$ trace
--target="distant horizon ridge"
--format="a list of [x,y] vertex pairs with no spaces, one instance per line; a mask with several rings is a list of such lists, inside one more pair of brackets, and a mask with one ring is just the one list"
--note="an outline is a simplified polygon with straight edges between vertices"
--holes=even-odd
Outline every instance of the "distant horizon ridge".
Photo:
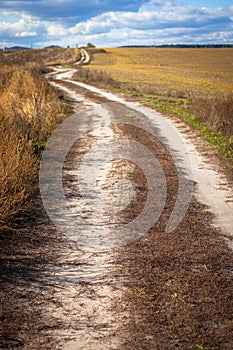
[[[225,44],[166,44],[158,45],[154,44],[148,45],[129,45],[116,46],[119,48],[131,48],[129,47],[136,48],[150,47],[165,48],[233,48],[233,44],[229,44],[223,43]],[[16,46],[18,45],[10,47],[5,47],[1,49],[0,50],[1,51],[25,50],[37,49],[58,48],[67,48],[69,47],[64,47],[57,45],[51,45],[39,48],[28,47],[20,46]],[[70,45],[69,48],[73,48]]]

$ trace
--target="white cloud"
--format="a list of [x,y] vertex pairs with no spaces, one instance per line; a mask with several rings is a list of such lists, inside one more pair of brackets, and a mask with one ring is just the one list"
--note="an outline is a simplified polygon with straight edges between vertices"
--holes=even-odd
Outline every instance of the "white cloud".
[[14,35],[17,37],[21,37],[36,36],[37,34],[37,32],[33,31],[35,32],[30,31],[32,32],[29,31],[27,32],[19,32]]
[[0,22],[0,34],[4,34],[6,33],[9,35],[18,37],[31,36],[36,36],[37,34],[37,30],[36,30],[40,25],[39,21],[35,22],[28,18],[20,18],[18,21],[14,22],[8,22],[6,21]]
[[[1,16],[4,20],[0,23],[0,41],[2,33],[2,40],[16,37],[21,38],[29,36],[36,36],[36,46],[42,46],[54,43],[65,46],[67,45],[84,44],[90,41],[100,46],[109,46],[147,44],[182,43],[202,42],[205,43],[211,42],[220,43],[221,41],[233,43],[233,34],[232,30],[233,22],[233,6],[213,8],[202,8],[198,9],[186,4],[172,0],[168,1],[156,0],[146,2],[136,11],[108,11],[81,21],[74,23],[78,11],[75,6],[71,20],[65,15],[58,20],[50,20],[47,18],[40,18],[25,12],[20,12],[5,10],[1,12]],[[43,4],[49,8],[57,3],[59,6],[64,5],[64,12],[69,4],[75,4],[75,0],[60,0],[59,4],[54,0],[47,2],[43,0]],[[92,6],[103,8],[104,1],[91,0]],[[82,2],[82,10],[89,2]]]
[[59,36],[63,36],[67,34],[67,30],[60,24],[54,23],[50,24],[52,23],[45,23],[45,27],[47,31],[47,33],[49,36],[53,36],[55,37]]
[[8,31],[13,33],[17,31],[22,30],[25,28],[25,20],[23,19],[21,19],[17,22],[13,23],[5,22],[1,22],[0,25],[0,32],[3,32]]
[[92,18],[84,22],[78,23],[67,31],[71,34],[76,34],[80,33],[85,35],[97,33],[106,33],[116,28],[128,28],[142,30],[162,28],[171,28],[169,27],[177,28],[182,27],[191,28],[205,26],[211,24],[218,24],[219,22],[223,23],[230,20],[229,12],[230,10],[233,17],[233,8],[223,9],[220,8],[216,9],[210,9],[196,10],[189,6],[179,6],[171,1],[164,2],[152,1],[146,6],[142,6],[138,12],[108,12]]

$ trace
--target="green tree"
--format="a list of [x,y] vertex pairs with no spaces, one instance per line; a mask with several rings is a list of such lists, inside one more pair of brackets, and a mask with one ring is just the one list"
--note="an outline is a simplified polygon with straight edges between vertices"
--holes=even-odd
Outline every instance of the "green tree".
[[94,48],[97,47],[93,44],[89,42],[87,44],[88,49],[89,48]]

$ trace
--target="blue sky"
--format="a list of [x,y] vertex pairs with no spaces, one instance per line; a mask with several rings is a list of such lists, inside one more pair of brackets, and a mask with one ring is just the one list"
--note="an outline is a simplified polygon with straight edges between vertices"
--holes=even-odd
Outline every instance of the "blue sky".
[[146,1],[138,0],[30,0],[18,1],[14,0],[0,0],[0,47],[19,45],[24,46],[42,47],[54,44],[66,47],[68,45],[72,47],[84,45],[89,41],[100,47],[114,47],[122,45],[135,45],[190,44],[217,44],[228,43],[233,44],[233,0],[208,1],[180,0],[150,0]]

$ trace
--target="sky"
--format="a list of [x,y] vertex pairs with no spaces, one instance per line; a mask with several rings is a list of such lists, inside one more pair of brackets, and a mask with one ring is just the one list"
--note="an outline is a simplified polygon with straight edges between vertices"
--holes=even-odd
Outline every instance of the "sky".
[[202,1],[188,0],[110,0],[26,0],[19,1],[12,0],[0,0],[0,48],[15,46],[24,46],[38,48],[54,45],[75,47],[85,45],[90,42],[99,47],[114,47],[128,45],[152,45],[175,44],[233,44],[233,0],[206,0]]

